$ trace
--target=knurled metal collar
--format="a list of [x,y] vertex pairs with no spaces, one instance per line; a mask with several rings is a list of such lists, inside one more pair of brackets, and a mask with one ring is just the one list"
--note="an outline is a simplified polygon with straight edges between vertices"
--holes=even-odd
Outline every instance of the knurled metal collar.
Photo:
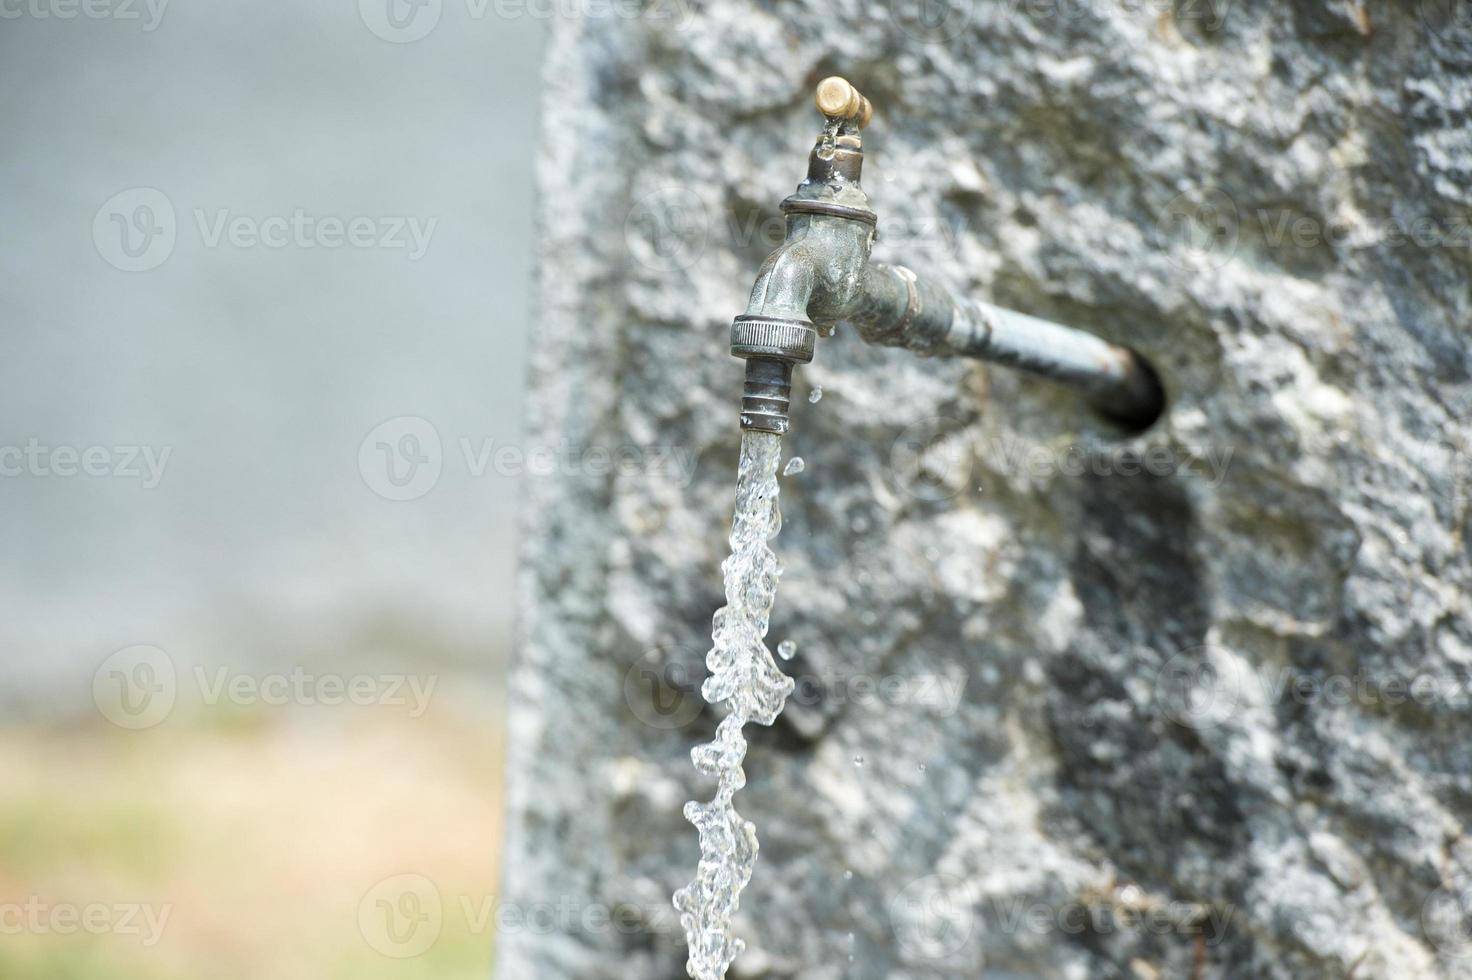
[[759,357],[770,357],[794,363],[807,363],[813,359],[817,335],[816,328],[809,322],[762,316],[743,315],[734,319],[731,329],[731,354],[742,358]]

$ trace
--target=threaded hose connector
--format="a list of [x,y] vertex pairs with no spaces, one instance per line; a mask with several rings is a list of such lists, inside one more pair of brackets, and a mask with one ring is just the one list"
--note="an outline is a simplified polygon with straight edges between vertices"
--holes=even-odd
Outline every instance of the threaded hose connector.
[[743,315],[734,319],[731,330],[731,353],[747,360],[747,366],[740,420],[742,429],[784,434],[790,428],[788,415],[793,364],[811,362],[818,334],[810,321],[763,316]]
[[765,357],[752,357],[747,360],[745,380],[741,405],[740,424],[742,429],[768,432],[780,435],[787,433],[790,424],[788,414],[790,400],[793,363]]

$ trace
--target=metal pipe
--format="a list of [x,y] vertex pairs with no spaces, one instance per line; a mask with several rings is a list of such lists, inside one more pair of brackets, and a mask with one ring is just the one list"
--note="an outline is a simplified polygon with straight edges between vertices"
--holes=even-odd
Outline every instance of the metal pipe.
[[1109,343],[1090,333],[979,301],[957,298],[945,288],[920,277],[906,267],[873,262],[866,272],[862,297],[849,318],[867,342],[902,347],[927,355],[965,356],[1007,366],[1077,388],[1086,394],[1096,410],[1122,425],[1141,429],[1155,420],[1163,407],[1163,391],[1152,368],[1132,350]]
[[749,361],[741,415],[742,428],[783,434],[790,425],[787,414],[793,365],[813,359],[818,325],[850,320],[866,342],[901,347],[927,355],[972,357],[1029,372],[1080,389],[1100,413],[1129,428],[1145,428],[1157,418],[1164,406],[1163,390],[1153,369],[1136,353],[1084,331],[962,297],[903,266],[869,262],[877,220],[860,185],[863,157],[859,131],[873,112],[869,102],[845,80],[835,77],[820,82],[816,101],[828,121],[810,156],[808,176],[782,207],[787,216],[786,241],[763,263],[746,310],[732,324],[731,351]]

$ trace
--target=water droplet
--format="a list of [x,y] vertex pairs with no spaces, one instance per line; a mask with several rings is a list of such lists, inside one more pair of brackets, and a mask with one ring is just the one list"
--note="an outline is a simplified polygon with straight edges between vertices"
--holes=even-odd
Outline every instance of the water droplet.
[[777,652],[782,659],[787,660],[791,660],[796,652],[797,646],[794,640],[786,639],[777,644]]
[[823,389],[819,386],[814,386],[811,390],[808,398],[809,402],[815,404],[820,401],[823,395]]
[[854,755],[853,762],[856,767],[863,767],[865,763],[865,759],[863,755]]
[[802,473],[805,469],[805,462],[801,457],[795,456],[788,461],[783,470],[783,475],[788,476]]
[[846,869],[843,874],[844,879],[851,881],[854,877],[854,872],[850,869]]

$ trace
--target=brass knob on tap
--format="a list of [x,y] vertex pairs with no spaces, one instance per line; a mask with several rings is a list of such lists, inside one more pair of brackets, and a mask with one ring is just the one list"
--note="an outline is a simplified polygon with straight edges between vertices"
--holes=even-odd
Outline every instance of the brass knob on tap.
[[866,126],[872,117],[872,105],[850,82],[839,76],[830,76],[819,83],[816,90],[815,101],[818,108],[825,116],[851,122],[859,128]]

